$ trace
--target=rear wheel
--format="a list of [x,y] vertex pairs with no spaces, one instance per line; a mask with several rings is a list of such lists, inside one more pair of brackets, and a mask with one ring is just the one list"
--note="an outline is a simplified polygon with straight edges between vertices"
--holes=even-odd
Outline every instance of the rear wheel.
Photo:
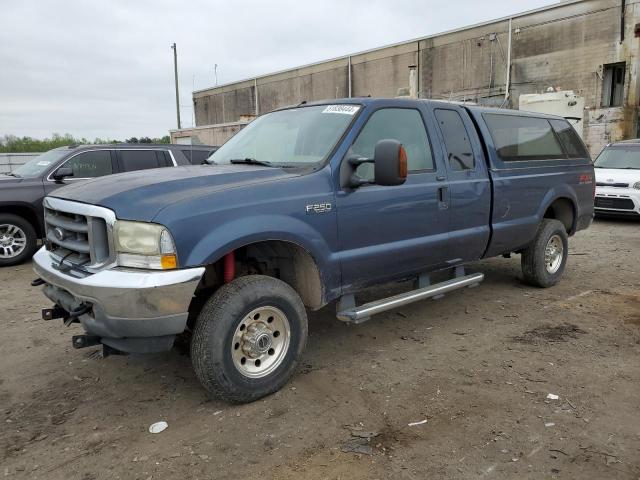
[[0,214],[0,267],[16,265],[22,263],[30,258],[36,250],[37,244],[37,235],[35,230],[31,223],[19,216],[11,214]]
[[532,244],[522,252],[521,265],[525,281],[532,285],[544,288],[552,286],[558,283],[564,271],[568,255],[568,236],[564,226],[560,221],[551,219],[544,219],[540,226]]
[[304,348],[307,336],[307,320],[305,308],[298,294],[287,284],[279,279],[258,275],[251,275],[239,278],[223,286],[210,297],[197,318],[191,345],[192,362],[198,379],[207,390],[217,396],[233,402],[250,402],[278,390],[287,382],[294,370],[299,356]]

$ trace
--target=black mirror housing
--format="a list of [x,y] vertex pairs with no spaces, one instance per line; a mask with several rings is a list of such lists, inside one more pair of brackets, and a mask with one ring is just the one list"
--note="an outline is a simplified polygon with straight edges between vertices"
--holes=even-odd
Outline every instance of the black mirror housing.
[[407,156],[404,148],[401,143],[396,140],[388,139],[377,141],[375,146],[374,155],[374,180],[376,184],[384,186],[394,186],[403,184],[406,180],[407,174]]
[[67,167],[60,167],[60,168],[56,170],[52,176],[53,179],[57,181],[61,181],[65,178],[74,176],[73,170],[71,168]]

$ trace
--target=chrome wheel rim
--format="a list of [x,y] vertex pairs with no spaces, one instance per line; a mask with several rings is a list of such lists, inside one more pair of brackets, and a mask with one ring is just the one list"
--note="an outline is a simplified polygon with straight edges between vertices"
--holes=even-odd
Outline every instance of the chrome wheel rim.
[[16,225],[10,224],[0,224],[0,258],[8,259],[9,258],[13,258],[21,254],[25,250],[27,242],[26,234],[21,228]]
[[545,250],[545,266],[548,273],[553,274],[558,271],[562,263],[564,250],[564,246],[561,237],[558,235],[553,235],[548,241]]
[[286,316],[280,309],[269,306],[264,306],[255,309],[248,313],[237,326],[230,346],[234,365],[241,374],[250,378],[262,378],[273,372],[283,361],[289,348],[291,334],[289,321]]

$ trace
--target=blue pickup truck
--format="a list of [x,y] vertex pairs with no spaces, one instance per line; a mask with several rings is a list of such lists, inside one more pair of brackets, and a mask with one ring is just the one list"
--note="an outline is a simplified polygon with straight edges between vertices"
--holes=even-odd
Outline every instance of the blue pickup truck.
[[[208,158],[209,165],[150,170],[110,176],[59,189],[44,200],[47,243],[34,257],[35,281],[55,306],[43,310],[43,319],[62,318],[66,324],[81,322],[86,334],[73,336],[74,348],[103,344],[104,354],[157,352],[170,349],[177,334],[191,332],[191,358],[198,379],[207,390],[230,401],[249,402],[282,388],[293,372],[307,340],[307,310],[317,310],[335,300],[338,320],[357,324],[391,308],[479,284],[484,275],[465,271],[466,263],[500,255],[520,254],[524,281],[539,287],[550,287],[561,279],[568,257],[568,237],[590,225],[593,216],[594,170],[584,145],[569,123],[560,117],[423,100],[359,98],[304,104],[260,116]],[[414,280],[407,292],[361,305],[354,296],[367,287],[396,280]]]

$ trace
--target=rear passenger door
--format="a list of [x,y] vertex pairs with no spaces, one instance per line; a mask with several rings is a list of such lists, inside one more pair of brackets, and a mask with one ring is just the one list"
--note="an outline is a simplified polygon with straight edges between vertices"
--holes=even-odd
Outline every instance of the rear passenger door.
[[119,167],[121,172],[126,172],[171,166],[174,166],[168,151],[157,149],[120,149],[116,151]]
[[475,260],[481,257],[486,249],[490,235],[491,189],[482,149],[473,125],[466,112],[459,106],[444,107],[438,106],[432,109],[438,126],[449,181],[450,203],[449,256],[456,262]]

